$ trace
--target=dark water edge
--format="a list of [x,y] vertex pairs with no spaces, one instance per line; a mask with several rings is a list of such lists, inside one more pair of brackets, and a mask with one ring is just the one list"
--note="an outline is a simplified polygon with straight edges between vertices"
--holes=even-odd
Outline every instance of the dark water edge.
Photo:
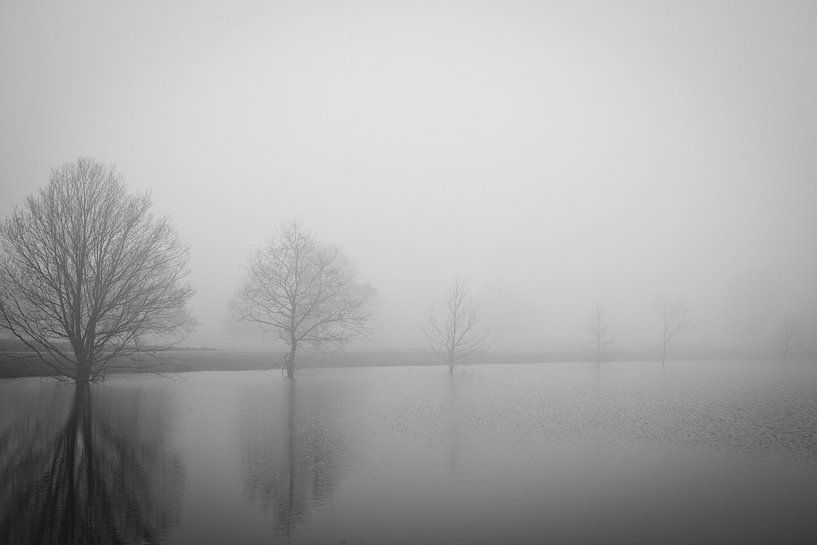
[[[137,359],[125,359],[120,361],[121,368],[110,368],[110,374],[135,373],[181,373],[201,371],[229,371],[282,369],[285,352],[273,351],[194,348],[180,348],[162,352],[141,353]],[[305,352],[298,355],[298,366],[303,369],[343,367],[443,366],[437,355],[425,350],[375,350],[357,351],[336,351]],[[590,364],[586,352],[564,351],[519,351],[493,352],[485,354],[475,364],[501,365],[506,364],[565,363]],[[6,350],[0,344],[0,378],[12,378],[50,376],[49,370],[41,364],[33,353],[6,341]],[[682,350],[672,356],[676,363],[717,361],[732,362],[778,362],[778,353],[724,349]],[[660,362],[661,354],[655,351],[623,351],[617,354],[614,361],[604,362],[604,366],[614,366],[618,363],[635,362]],[[809,355],[793,365],[817,365],[817,355]]]
[[169,379],[150,375],[118,375],[79,393],[70,385],[35,378],[0,380],[0,539],[0,543],[156,543],[179,544],[236,543],[812,543],[817,541],[817,519],[811,514],[817,502],[817,371],[813,366],[752,363],[690,362],[667,365],[623,363],[597,369],[589,365],[481,365],[450,375],[439,366],[305,370],[292,385],[276,371],[186,373]]

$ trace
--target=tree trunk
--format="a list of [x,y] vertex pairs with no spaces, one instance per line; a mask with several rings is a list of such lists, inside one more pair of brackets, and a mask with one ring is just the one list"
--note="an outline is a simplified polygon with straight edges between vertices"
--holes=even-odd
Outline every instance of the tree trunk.
[[287,378],[294,378],[294,374],[295,356],[297,348],[297,341],[292,341],[290,345],[290,349],[289,353],[287,357]]
[[667,349],[667,342],[665,339],[663,343],[662,358],[662,367],[664,368],[666,367]]
[[89,365],[84,357],[77,357],[77,366],[75,378],[75,382],[78,386],[81,385],[88,385],[90,381],[90,370]]

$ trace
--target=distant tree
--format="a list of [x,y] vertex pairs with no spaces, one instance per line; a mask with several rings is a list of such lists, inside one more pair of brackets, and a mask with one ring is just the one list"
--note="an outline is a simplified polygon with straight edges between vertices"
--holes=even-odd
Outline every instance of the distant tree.
[[320,244],[312,233],[307,231],[294,219],[281,224],[277,237],[252,255],[246,268],[246,277],[233,300],[232,308],[237,319],[251,321],[276,334],[289,348],[285,361],[288,377],[294,377],[296,354],[299,349],[305,347],[318,348],[327,345],[342,345],[363,333],[372,314],[375,291],[371,285],[358,281],[356,270],[339,248]]
[[594,310],[583,329],[581,340],[584,345],[591,351],[598,366],[609,357],[612,349],[617,339],[611,334],[609,324],[601,306],[597,302]]
[[151,200],[147,194],[129,194],[115,167],[82,158],[52,171],[49,184],[36,194],[27,198],[0,226],[0,327],[5,328],[37,354],[39,361],[58,377],[67,377],[81,384],[100,379],[112,364],[140,351],[167,347],[190,329],[194,323],[184,308],[194,290],[183,281],[188,274],[188,250],[167,218],[154,218],[151,213]]
[[656,304],[656,310],[660,316],[662,321],[662,365],[665,365],[669,350],[676,344],[681,337],[689,332],[694,325],[690,315],[690,307],[685,298],[681,297],[672,298],[664,294],[660,294],[657,299]]
[[467,286],[462,280],[454,280],[448,288],[441,308],[432,308],[421,327],[433,351],[439,355],[449,366],[449,371],[453,374],[454,364],[468,363],[487,350],[490,345],[488,330],[480,326],[478,310],[471,297]]

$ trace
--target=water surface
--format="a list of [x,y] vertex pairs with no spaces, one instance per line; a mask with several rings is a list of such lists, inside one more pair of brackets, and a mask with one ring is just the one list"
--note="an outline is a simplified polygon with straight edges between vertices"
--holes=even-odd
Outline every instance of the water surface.
[[450,375],[443,367],[353,368],[303,371],[292,384],[276,371],[188,373],[171,378],[116,375],[79,396],[72,386],[36,379],[0,380],[0,543],[403,543],[817,543],[817,396],[817,368],[810,366],[713,362],[683,364],[613,363],[600,369],[584,364],[482,365]]

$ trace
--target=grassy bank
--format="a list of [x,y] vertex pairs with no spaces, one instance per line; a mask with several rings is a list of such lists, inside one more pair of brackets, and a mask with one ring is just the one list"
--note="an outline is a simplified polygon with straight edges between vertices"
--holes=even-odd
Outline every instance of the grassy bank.
[[[150,372],[177,373],[199,371],[281,369],[285,352],[205,349],[176,349],[168,352],[142,354],[137,361],[124,360],[109,372]],[[302,369],[329,367],[424,365],[441,365],[440,361],[430,351],[346,351],[306,352],[298,355],[298,367]],[[587,355],[576,352],[491,352],[482,358],[483,363],[537,363],[560,362],[589,362]],[[48,372],[31,352],[20,350],[0,350],[0,378],[8,378],[28,376],[47,376]],[[678,352],[672,359],[688,361],[719,360],[774,360],[771,354],[701,351]],[[614,359],[620,361],[660,361],[660,354],[650,352],[622,352]]]
[[[143,354],[136,360],[121,360],[116,368],[111,368],[110,372],[161,372],[172,373],[221,370],[250,370],[281,369],[285,352],[231,350],[185,349]],[[430,354],[418,352],[315,352],[299,354],[297,361],[299,368],[339,367],[348,366],[430,365],[440,363]],[[32,353],[19,351],[0,351],[0,378],[7,378],[27,376],[45,376],[49,374]]]

